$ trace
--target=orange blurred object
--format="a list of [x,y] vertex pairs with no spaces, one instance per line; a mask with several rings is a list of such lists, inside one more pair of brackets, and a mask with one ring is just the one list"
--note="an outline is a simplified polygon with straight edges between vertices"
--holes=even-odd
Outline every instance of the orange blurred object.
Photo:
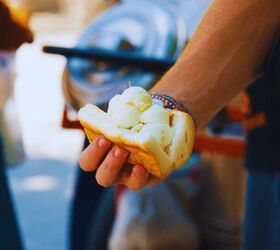
[[26,27],[28,27],[30,17],[30,13],[26,8],[19,6],[10,6],[10,10],[12,15],[12,18],[17,22]]
[[8,52],[14,51],[21,45],[26,42],[31,43],[33,40],[33,35],[31,31],[28,26],[29,15],[27,10],[23,8],[19,7],[12,7],[4,1],[0,0],[0,32],[1,36],[0,43],[0,50],[3,51],[10,51]]

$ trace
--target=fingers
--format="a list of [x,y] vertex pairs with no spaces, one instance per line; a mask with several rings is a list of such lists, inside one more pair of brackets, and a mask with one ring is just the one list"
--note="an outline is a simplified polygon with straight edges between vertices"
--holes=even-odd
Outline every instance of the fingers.
[[110,186],[115,183],[118,175],[126,160],[128,155],[128,151],[120,147],[116,146],[114,146],[110,151],[104,160],[98,168],[96,174],[96,179],[98,183],[102,186],[106,187]]
[[146,186],[152,186],[160,184],[163,180],[154,176],[150,175],[144,167],[140,165],[134,165],[136,166],[132,166],[128,169],[127,167],[121,171],[116,183],[125,185],[128,189],[135,191],[139,190],[145,187]]
[[150,176],[148,181],[147,184],[149,186],[154,186],[160,184],[163,180],[153,176]]
[[98,183],[102,186],[107,187],[112,185],[116,183],[123,184],[131,190],[139,190],[148,185],[155,185],[159,184],[162,180],[155,177],[149,175],[149,174],[143,166],[139,165],[131,166],[125,165],[129,152],[121,147],[115,146],[110,150],[112,143],[103,136],[99,136],[81,153],[80,160],[80,164],[81,168],[85,171],[92,171],[96,170],[96,179]]
[[112,143],[103,136],[99,136],[92,142],[90,144],[81,154],[80,157],[80,167],[85,171],[91,171],[96,170],[100,162],[111,147]]
[[118,179],[118,183],[126,186],[131,190],[136,191],[141,189],[147,185],[149,174],[143,166],[139,165],[136,165],[131,168],[130,173],[122,173],[122,174]]

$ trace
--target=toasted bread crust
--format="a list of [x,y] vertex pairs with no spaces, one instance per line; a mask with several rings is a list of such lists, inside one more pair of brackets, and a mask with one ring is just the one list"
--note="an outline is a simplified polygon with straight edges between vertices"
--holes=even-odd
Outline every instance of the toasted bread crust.
[[187,139],[185,146],[185,158],[183,163],[182,164],[189,158],[192,152],[195,138],[195,126],[194,122],[192,118],[189,114],[185,113],[184,113],[186,120],[187,127],[186,131],[186,135]]
[[172,110],[171,113],[171,117],[175,115],[178,115],[183,117],[181,118],[185,120],[185,128],[183,150],[182,149],[183,155],[179,159],[175,161],[175,169],[177,169],[181,167],[189,158],[192,152],[193,147],[194,143],[195,135],[195,126],[194,122],[192,118],[189,114],[175,110]]

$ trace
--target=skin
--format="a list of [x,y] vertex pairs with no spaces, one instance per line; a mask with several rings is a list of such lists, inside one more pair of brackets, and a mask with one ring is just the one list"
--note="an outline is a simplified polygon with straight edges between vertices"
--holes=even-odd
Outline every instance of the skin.
[[[195,33],[176,63],[153,88],[152,92],[167,93],[186,106],[195,121],[197,128],[201,128],[223,107],[237,94],[243,90],[262,73],[263,64],[274,37],[280,30],[280,0],[268,0],[264,1],[256,0],[215,0],[211,5],[201,21]],[[105,187],[115,184],[123,184],[132,190],[138,190],[148,185],[158,184],[161,180],[153,177],[140,165],[126,166],[127,151],[114,145],[104,137],[100,136],[94,141],[80,154],[80,166],[85,171],[96,171],[96,178],[98,183]]]

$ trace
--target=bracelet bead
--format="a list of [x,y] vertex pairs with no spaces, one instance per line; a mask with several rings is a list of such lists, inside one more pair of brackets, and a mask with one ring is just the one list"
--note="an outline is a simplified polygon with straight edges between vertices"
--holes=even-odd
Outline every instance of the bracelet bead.
[[168,95],[160,93],[151,93],[152,97],[155,103],[160,105],[164,107],[164,108],[180,110],[180,111],[187,112],[187,109],[182,104],[177,101],[172,97]]

